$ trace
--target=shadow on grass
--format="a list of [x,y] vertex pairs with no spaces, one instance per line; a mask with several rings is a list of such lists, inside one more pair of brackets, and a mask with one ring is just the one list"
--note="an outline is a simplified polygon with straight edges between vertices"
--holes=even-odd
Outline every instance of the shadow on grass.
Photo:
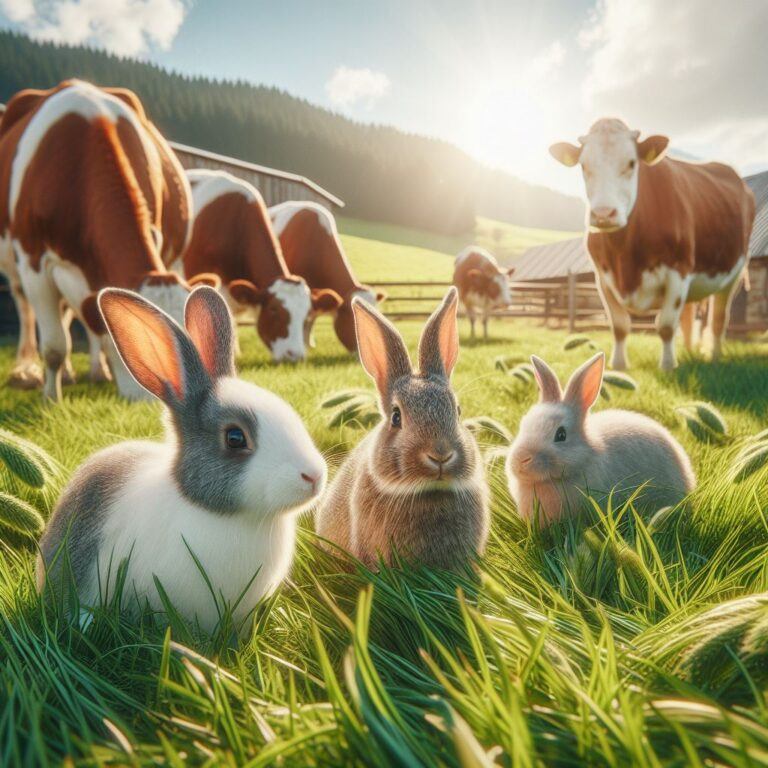
[[751,353],[737,356],[726,356],[721,362],[713,363],[700,360],[689,360],[682,363],[677,372],[677,378],[682,389],[720,405],[725,405],[750,412],[759,417],[768,416],[768,358],[763,354]]

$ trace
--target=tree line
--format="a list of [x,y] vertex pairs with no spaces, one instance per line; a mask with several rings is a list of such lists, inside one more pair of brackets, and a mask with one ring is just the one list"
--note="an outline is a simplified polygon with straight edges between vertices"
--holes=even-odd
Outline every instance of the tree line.
[[530,185],[508,174],[485,167],[448,142],[409,134],[387,126],[362,124],[271,87],[185,75],[148,63],[119,57],[93,48],[38,42],[18,33],[3,30],[0,34],[0,101],[6,101],[21,88],[48,88],[67,78],[78,77],[100,85],[119,85],[135,91],[160,129],[172,140],[306,176],[345,201],[347,215],[457,235],[472,230],[476,214],[529,226],[577,230],[582,224],[582,203],[548,189]]

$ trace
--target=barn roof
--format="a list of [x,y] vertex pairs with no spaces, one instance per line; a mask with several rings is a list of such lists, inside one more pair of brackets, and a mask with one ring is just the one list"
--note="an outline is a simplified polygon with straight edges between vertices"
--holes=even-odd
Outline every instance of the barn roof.
[[583,238],[579,237],[543,245],[534,246],[526,250],[514,264],[515,268],[513,279],[521,282],[553,279],[565,276],[570,272],[578,275],[583,274],[593,274],[593,269],[585,247]]
[[745,178],[745,182],[753,191],[756,201],[756,216],[750,242],[750,253],[752,257],[768,257],[768,170]]

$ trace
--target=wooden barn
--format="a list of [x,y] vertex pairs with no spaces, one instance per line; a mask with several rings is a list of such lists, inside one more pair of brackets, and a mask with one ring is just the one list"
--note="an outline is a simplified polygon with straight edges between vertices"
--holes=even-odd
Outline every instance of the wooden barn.
[[183,167],[187,169],[199,168],[213,170],[224,170],[249,182],[260,191],[267,205],[270,206],[290,200],[311,201],[322,205],[332,211],[344,207],[344,202],[310,180],[302,176],[247,162],[230,157],[174,142],[170,143]]
[[[515,265],[513,296],[516,311],[528,307],[533,311],[544,307],[545,317],[561,322],[567,319],[572,330],[576,327],[605,326],[607,322],[596,288],[593,268],[582,237],[533,247],[525,251]],[[734,299],[729,329],[732,334],[768,330],[768,171],[744,179],[755,194],[757,206],[756,218],[750,244],[749,291],[742,287]],[[633,327],[642,328],[650,323],[650,318],[639,318]]]

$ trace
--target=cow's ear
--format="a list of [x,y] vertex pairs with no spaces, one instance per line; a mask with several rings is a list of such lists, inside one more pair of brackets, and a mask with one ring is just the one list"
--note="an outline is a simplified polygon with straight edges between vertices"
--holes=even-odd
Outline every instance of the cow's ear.
[[659,162],[663,158],[669,143],[668,137],[661,135],[652,135],[637,144],[639,159],[649,165],[653,165]]
[[255,284],[248,280],[238,279],[230,282],[227,287],[230,294],[235,301],[241,304],[259,306],[265,303],[267,296],[267,291],[258,289]]
[[91,293],[85,298],[81,304],[81,317],[90,330],[99,335],[105,334],[107,330],[103,317],[98,305],[98,293]]
[[329,289],[316,289],[311,292],[312,308],[317,312],[333,312],[344,302],[336,291]]
[[581,151],[581,147],[576,146],[567,142],[558,142],[549,147],[550,154],[559,162],[568,167],[574,167],[579,161]]
[[207,272],[203,273],[200,273],[192,277],[187,281],[191,288],[204,285],[218,290],[221,286],[222,282],[220,277],[216,274],[211,272]]

